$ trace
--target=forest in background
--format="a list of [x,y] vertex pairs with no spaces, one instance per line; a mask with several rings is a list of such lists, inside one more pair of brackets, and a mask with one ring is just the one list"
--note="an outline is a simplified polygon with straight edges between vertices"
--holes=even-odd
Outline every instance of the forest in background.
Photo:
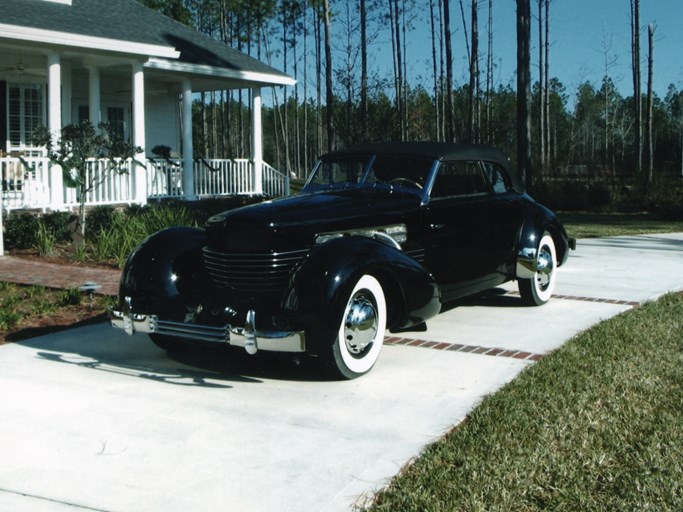
[[[624,0],[624,11],[630,21],[633,95],[622,95],[610,74],[614,57],[608,43],[604,43],[604,75],[601,83],[582,82],[572,90],[553,76],[551,47],[553,18],[552,5],[556,0],[517,0],[518,38],[521,5],[527,4],[523,22],[536,40],[531,62],[540,78],[528,84],[494,81],[496,45],[510,45],[512,41],[497,41],[493,24],[495,6],[492,0],[139,0],[144,4],[285,72],[298,81],[298,87],[273,90],[273,102],[264,109],[264,159],[291,176],[304,177],[319,154],[329,150],[365,142],[415,140],[437,140],[489,143],[504,151],[517,165],[520,153],[517,144],[524,123],[519,123],[519,87],[527,87],[529,152],[535,191],[570,178],[590,188],[599,183],[597,196],[635,188],[634,196],[670,190],[670,183],[683,175],[683,92],[672,83],[663,99],[653,92],[655,25],[642,26],[638,0]],[[208,158],[237,157],[250,154],[249,90],[203,92],[194,103],[195,155]],[[415,76],[405,49],[418,23],[428,24],[431,71],[430,77]],[[379,38],[390,41],[379,58],[389,63],[383,71],[369,66],[369,55],[376,55]],[[455,60],[469,63],[466,73],[454,71]]]

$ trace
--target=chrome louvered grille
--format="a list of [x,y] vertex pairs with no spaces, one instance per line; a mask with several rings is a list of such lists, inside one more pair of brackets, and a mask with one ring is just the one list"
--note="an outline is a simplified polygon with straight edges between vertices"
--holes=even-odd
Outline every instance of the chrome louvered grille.
[[228,253],[213,250],[205,246],[203,250],[205,267],[215,286],[221,288],[233,288],[239,291],[256,292],[274,292],[284,288],[293,269],[307,254],[308,249],[276,253],[252,254]]
[[425,251],[422,247],[421,249],[416,249],[405,251],[406,254],[420,263],[423,263],[425,258]]

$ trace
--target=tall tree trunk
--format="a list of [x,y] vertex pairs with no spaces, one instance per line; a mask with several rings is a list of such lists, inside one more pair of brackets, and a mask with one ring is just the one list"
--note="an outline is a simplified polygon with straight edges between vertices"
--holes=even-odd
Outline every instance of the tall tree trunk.
[[360,109],[361,127],[361,140],[365,142],[368,137],[368,83],[367,40],[367,17],[366,0],[360,0],[360,9],[361,65]]
[[[301,140],[300,125],[299,96],[299,87],[295,85],[294,92],[294,171],[297,177],[300,177],[301,169]],[[298,70],[298,50],[297,41],[298,37],[294,37],[292,40],[293,64],[294,79],[299,83]],[[295,31],[298,23],[300,12],[297,4],[294,20]]]
[[648,187],[652,183],[654,166],[654,144],[653,121],[653,102],[654,98],[653,87],[654,55],[654,40],[655,26],[652,24],[648,24],[648,67],[647,90],[647,135],[646,133],[648,159],[647,178]]
[[530,26],[531,22],[530,7],[530,0],[516,0],[517,8],[517,128],[517,154],[519,175],[525,184],[527,191],[531,191],[532,179],[530,138],[530,128],[531,124],[529,104],[531,95],[530,76]]
[[[285,160],[286,170],[286,174],[290,175],[291,171],[290,138],[289,130],[288,111],[289,104],[288,97],[288,88],[282,88],[283,98],[283,110],[282,114],[283,120],[282,124],[283,132],[282,136],[283,140]],[[288,3],[283,3],[282,8],[282,18],[283,58],[283,62],[284,72],[286,73],[288,69],[289,30]]]
[[470,67],[469,104],[469,127],[468,129],[470,142],[475,143],[479,142],[479,51],[478,18],[478,0],[472,0],[471,21],[471,44]]
[[306,10],[304,8],[303,19],[304,17],[303,30],[303,102],[302,104],[304,109],[303,116],[303,178],[308,179],[309,163],[309,157],[308,153],[309,149],[308,144],[309,140],[308,127],[309,108],[308,110],[308,22]]
[[634,149],[636,157],[636,171],[639,175],[642,170],[642,155],[643,151],[642,134],[642,105],[641,82],[640,59],[640,17],[639,0],[631,0],[631,20],[632,42],[632,71],[634,94]]
[[446,61],[446,107],[445,112],[447,132],[446,140],[450,142],[455,142],[456,138],[454,113],[453,80],[453,65],[451,39],[450,17],[449,0],[443,0],[443,5],[444,41],[446,53],[445,59]]
[[408,24],[406,20],[406,15],[407,9],[406,4],[406,0],[402,0],[401,18],[402,26],[402,43],[403,47],[402,56],[402,63],[403,69],[401,86],[402,90],[403,138],[405,141],[408,137],[409,130],[408,119],[408,75],[407,52],[407,28]]
[[538,0],[538,21],[539,43],[538,49],[539,51],[539,86],[538,97],[539,107],[538,111],[539,127],[539,140],[540,170],[542,174],[546,167],[545,154],[546,156],[545,141],[545,75],[545,47],[544,40],[545,36],[544,27],[544,5],[546,0]]
[[404,105],[403,98],[403,73],[404,69],[403,64],[401,37],[400,16],[399,0],[389,0],[390,10],[390,20],[393,39],[392,44],[394,52],[395,90],[396,100],[396,109],[398,118],[399,134],[400,140],[405,140],[405,114],[403,110]]
[[432,57],[433,86],[434,96],[434,110],[435,118],[434,127],[435,131],[434,136],[437,141],[442,140],[442,134],[440,129],[441,123],[441,118],[439,94],[439,85],[438,68],[436,48],[436,28],[435,23],[434,0],[429,0],[430,12],[431,43]]
[[549,58],[550,46],[550,17],[549,12],[550,0],[545,0],[545,56],[544,63],[545,67],[544,72],[544,91],[545,97],[544,104],[544,108],[545,144],[545,152],[544,163],[547,171],[551,163],[551,142],[550,111],[550,85],[549,72],[550,62]]
[[324,0],[324,30],[325,62],[326,84],[327,130],[327,147],[328,151],[332,151],[334,147],[335,130],[334,129],[334,99],[332,83],[333,73],[331,47],[330,7],[329,6],[329,0]]
[[493,21],[492,0],[488,0],[488,39],[487,60],[486,83],[486,113],[485,117],[486,121],[486,142],[490,144],[493,142],[492,123],[493,80]]
[[323,146],[323,131],[322,108],[322,100],[323,74],[322,70],[323,52],[323,28],[322,13],[316,8],[316,19],[314,27],[316,54],[316,102],[317,142],[315,150],[315,154],[321,154]]

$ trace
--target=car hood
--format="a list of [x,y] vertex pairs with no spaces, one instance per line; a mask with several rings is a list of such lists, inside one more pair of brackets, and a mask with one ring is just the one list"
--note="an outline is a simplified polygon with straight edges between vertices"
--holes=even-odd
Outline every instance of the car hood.
[[376,227],[405,222],[411,212],[419,207],[420,199],[417,195],[394,190],[371,189],[363,190],[352,190],[330,191],[307,194],[262,203],[224,212],[209,219],[206,225],[208,242],[211,247],[227,251],[246,251],[273,252],[307,248],[312,245],[316,234],[361,228]]

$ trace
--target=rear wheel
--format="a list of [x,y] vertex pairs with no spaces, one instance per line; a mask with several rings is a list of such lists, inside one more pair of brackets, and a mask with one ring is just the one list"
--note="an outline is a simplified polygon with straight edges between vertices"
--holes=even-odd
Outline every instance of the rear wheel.
[[536,257],[536,271],[534,277],[527,279],[519,279],[518,284],[521,297],[525,304],[531,306],[537,306],[545,304],[550,298],[554,290],[556,278],[557,260],[555,245],[551,236],[546,232],[541,239],[538,246]]
[[333,345],[329,364],[330,368],[335,375],[346,379],[352,379],[367,373],[373,367],[379,356],[382,346],[386,327],[387,315],[386,301],[381,284],[372,275],[363,275],[355,285],[347,301]]

